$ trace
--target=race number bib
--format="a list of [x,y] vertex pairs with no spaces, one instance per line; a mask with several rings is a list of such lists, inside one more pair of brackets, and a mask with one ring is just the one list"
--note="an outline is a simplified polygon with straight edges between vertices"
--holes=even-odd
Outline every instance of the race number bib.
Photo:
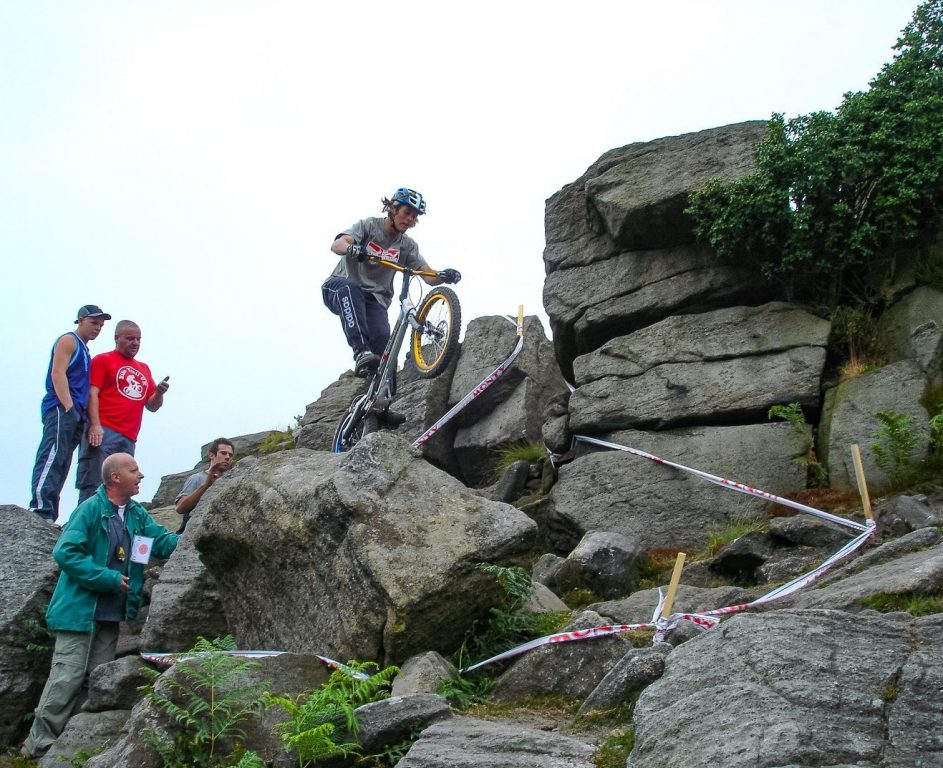
[[136,563],[145,564],[149,562],[154,538],[135,535],[132,542],[131,551],[131,561]]

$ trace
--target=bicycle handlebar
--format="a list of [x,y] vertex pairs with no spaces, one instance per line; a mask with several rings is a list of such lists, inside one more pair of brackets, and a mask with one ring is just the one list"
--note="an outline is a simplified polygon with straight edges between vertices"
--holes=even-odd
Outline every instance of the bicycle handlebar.
[[401,266],[395,262],[378,257],[367,256],[367,262],[374,264],[378,264],[396,271],[403,272],[408,272],[412,275],[417,275],[427,277],[438,278],[439,274],[434,271],[420,270],[416,270]]

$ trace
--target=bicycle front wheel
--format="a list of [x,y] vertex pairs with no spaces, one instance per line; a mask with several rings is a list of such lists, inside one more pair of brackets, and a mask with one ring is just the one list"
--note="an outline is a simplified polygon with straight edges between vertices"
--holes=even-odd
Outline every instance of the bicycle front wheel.
[[421,326],[421,330],[412,330],[410,348],[412,357],[421,378],[432,378],[440,374],[449,364],[457,351],[461,322],[461,312],[457,295],[449,288],[437,287],[425,296],[417,310],[417,319]]

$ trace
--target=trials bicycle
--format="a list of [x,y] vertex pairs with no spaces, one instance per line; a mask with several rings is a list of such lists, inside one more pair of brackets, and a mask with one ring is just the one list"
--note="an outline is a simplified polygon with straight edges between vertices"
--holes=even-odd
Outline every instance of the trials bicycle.
[[335,433],[332,448],[336,454],[351,448],[364,436],[378,429],[380,418],[392,402],[394,378],[401,346],[408,332],[410,339],[410,353],[420,378],[432,378],[440,374],[449,364],[457,351],[461,322],[461,312],[458,299],[454,291],[441,285],[433,287],[416,308],[409,297],[409,288],[412,277],[438,277],[437,272],[410,269],[388,260],[374,257],[370,261],[402,273],[403,277],[399,298],[400,311],[376,371],[371,377],[366,391],[355,398],[342,418]]

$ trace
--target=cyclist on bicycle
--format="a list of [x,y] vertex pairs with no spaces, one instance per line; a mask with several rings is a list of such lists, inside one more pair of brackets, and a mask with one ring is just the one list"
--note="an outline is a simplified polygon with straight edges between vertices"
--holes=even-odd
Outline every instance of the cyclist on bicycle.
[[[384,217],[373,217],[360,220],[338,235],[331,247],[331,251],[341,257],[330,277],[321,285],[324,304],[340,318],[343,331],[354,356],[356,376],[365,378],[376,370],[391,333],[388,312],[393,296],[393,270],[369,262],[369,258],[381,258],[415,270],[433,271],[420,254],[417,244],[406,233],[426,211],[426,202],[420,192],[402,186],[389,198],[382,198]],[[446,269],[437,273],[437,278],[421,276],[427,284],[456,283],[462,278],[458,270]]]

